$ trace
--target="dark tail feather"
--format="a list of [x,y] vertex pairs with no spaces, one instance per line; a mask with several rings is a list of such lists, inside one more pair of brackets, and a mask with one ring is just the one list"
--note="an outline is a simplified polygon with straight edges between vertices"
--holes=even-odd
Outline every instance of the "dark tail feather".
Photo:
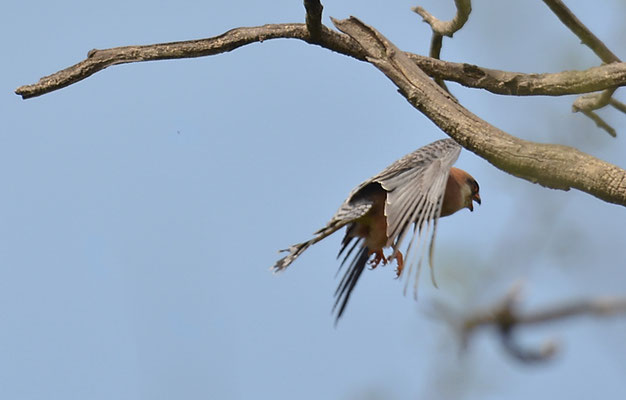
[[359,251],[359,252],[352,261],[348,269],[342,278],[335,293],[336,300],[332,310],[335,311],[339,307],[337,312],[335,324],[338,322],[344,312],[352,292],[359,278],[364,270],[370,255],[368,248],[364,246]]
[[[354,237],[349,237],[347,233],[342,242],[342,246],[337,256],[338,260],[350,245],[349,248],[343,257],[343,259],[335,275],[335,278],[340,273],[344,265],[356,247],[357,248],[361,244],[363,240],[361,239],[354,240],[354,242],[352,243]],[[351,242],[353,245],[350,246]]]

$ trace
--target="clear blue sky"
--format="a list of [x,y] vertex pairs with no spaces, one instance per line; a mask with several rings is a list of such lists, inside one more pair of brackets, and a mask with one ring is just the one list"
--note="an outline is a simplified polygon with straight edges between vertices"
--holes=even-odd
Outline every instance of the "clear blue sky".
[[[449,329],[429,312],[436,301],[454,305],[462,311],[492,303],[518,279],[526,281],[525,304],[530,308],[585,296],[624,294],[624,229],[626,210],[577,191],[561,192],[545,189],[505,174],[467,151],[457,162],[481,183],[483,205],[473,213],[465,211],[440,223],[436,257],[439,290],[423,278],[419,303],[404,295],[390,267],[366,272],[340,325],[335,329],[331,311],[340,234],[314,246],[280,277],[267,271],[278,257],[277,250],[304,239],[326,222],[352,188],[402,155],[445,135],[397,94],[392,84],[373,67],[295,40],[268,41],[214,57],[114,66],[70,87],[24,102],[12,90],[83,59],[89,49],[211,37],[234,27],[304,20],[301,1],[95,2],[62,1],[7,2],[0,17],[4,58],[1,85],[0,182],[0,397],[4,399],[358,399],[456,398],[470,399],[617,398],[626,391],[625,321],[582,319],[519,332],[521,342],[535,346],[552,337],[562,345],[554,361],[540,366],[519,365],[503,353],[492,332],[481,332],[463,358]],[[554,72],[598,65],[598,59],[561,25],[542,2],[508,2],[474,1],[474,11],[466,27],[444,43],[443,58],[492,68],[530,72]],[[600,113],[618,129],[618,139],[611,138],[582,116],[570,113],[572,98],[507,98],[451,84],[451,90],[467,108],[504,130],[527,139],[569,144],[626,168],[626,116],[609,109]],[[416,2],[325,1],[325,20],[355,15],[372,25],[405,50],[426,54],[431,32],[410,9]],[[626,6],[619,0],[596,3],[580,0],[566,2],[615,53],[626,58]],[[453,0],[420,3],[439,16],[451,17]]]

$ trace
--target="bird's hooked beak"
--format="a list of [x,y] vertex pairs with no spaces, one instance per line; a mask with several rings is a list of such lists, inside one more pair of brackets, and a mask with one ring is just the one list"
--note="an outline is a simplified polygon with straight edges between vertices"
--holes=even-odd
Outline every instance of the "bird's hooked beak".
[[[477,193],[471,197],[471,201],[472,200],[481,205],[481,199],[479,194]],[[468,208],[471,210],[469,211],[473,211],[473,203],[470,201]]]

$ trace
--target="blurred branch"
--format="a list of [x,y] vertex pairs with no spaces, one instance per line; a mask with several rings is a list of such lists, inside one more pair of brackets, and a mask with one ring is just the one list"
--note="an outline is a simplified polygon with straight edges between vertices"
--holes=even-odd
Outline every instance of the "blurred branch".
[[[452,37],[454,33],[461,29],[467,21],[471,12],[471,0],[455,0],[457,11],[454,18],[450,21],[440,21],[427,11],[418,6],[411,9],[418,14],[430,25],[433,32],[431,41],[431,45],[429,54],[431,58],[440,59],[440,55],[444,36]],[[440,78],[434,78],[436,83],[445,90],[450,93],[444,80]]]
[[380,70],[399,88],[399,92],[417,109],[462,146],[478,155],[500,169],[516,176],[546,187],[565,190],[575,188],[593,195],[606,201],[626,206],[626,171],[616,166],[567,146],[535,143],[512,136],[481,119],[463,107],[438,86],[399,49],[375,29],[352,17],[345,20],[332,20],[338,29],[352,37],[360,45],[367,56],[367,60]]
[[[606,64],[620,62],[622,61],[573,14],[561,0],[544,0],[544,3],[551,9],[564,25],[568,28]],[[593,111],[606,106],[617,87],[607,89],[601,93],[597,93],[580,97],[574,102],[573,109],[574,112],[581,112],[595,122],[597,126],[605,130],[612,136],[616,136],[615,130]]]
[[[556,353],[557,345],[555,341],[547,341],[538,349],[525,348],[514,340],[514,332],[523,325],[536,325],[560,321],[569,318],[583,316],[608,316],[622,314],[626,314],[626,297],[608,297],[576,301],[546,308],[538,311],[523,313],[519,311],[519,306],[521,290],[521,285],[515,285],[502,300],[487,310],[476,312],[464,319],[460,326],[461,340],[463,347],[467,346],[471,337],[478,328],[485,327],[495,327],[499,331],[503,346],[511,355],[520,360],[526,362],[546,360]],[[450,311],[442,307],[438,307],[449,319]]]

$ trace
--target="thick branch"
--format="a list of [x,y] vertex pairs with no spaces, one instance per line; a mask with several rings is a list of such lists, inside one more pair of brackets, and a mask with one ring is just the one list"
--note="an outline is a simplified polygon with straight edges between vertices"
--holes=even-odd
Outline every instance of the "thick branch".
[[573,188],[586,192],[606,201],[626,206],[626,171],[616,166],[567,146],[529,142],[510,135],[487,123],[460,105],[438,86],[400,50],[377,31],[353,17],[346,20],[332,20],[338,28],[359,43],[367,55],[367,61],[374,65],[398,86],[401,93],[412,105],[423,113],[440,128],[464,147],[480,156],[502,170],[524,179],[550,188],[566,190]]
[[[312,43],[309,32],[305,24],[273,24],[255,27],[236,28],[216,37],[196,40],[147,45],[129,46],[90,51],[87,59],[65,69],[40,79],[37,83],[19,87],[15,92],[25,99],[42,95],[62,88],[82,80],[112,65],[127,63],[169,59],[201,57],[227,52],[248,44],[276,38],[297,39]],[[626,85],[626,63],[616,63],[593,68],[583,71],[568,71],[551,74],[528,74],[500,71],[467,64],[446,62],[418,55],[407,53],[410,58],[429,75],[437,79],[454,81],[468,87],[484,89],[496,94],[513,95],[547,95],[554,96],[587,93],[612,87]],[[319,39],[313,42],[330,50],[365,61],[365,56],[359,46],[346,36],[322,26]]]

